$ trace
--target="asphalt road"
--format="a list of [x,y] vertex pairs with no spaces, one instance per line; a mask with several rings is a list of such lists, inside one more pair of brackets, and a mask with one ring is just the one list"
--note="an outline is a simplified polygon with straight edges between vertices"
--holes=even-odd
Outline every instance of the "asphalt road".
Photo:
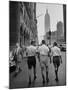
[[[55,80],[55,76],[53,63],[50,64],[49,62],[49,83],[47,83],[49,84],[45,83],[45,86],[61,86],[59,85],[63,86],[61,85],[66,85],[66,55],[65,57],[66,53],[67,52],[62,52],[62,62],[64,62],[60,65],[58,73],[59,78],[59,82],[57,83]],[[15,72],[14,71],[11,75],[10,73],[10,85],[11,87],[9,88],[27,88],[28,86],[28,69],[27,64],[27,60],[25,57],[24,61],[23,59],[20,65],[20,66],[22,69],[22,71],[15,77],[13,77],[13,76]],[[36,82],[32,82],[31,86],[32,87],[42,87],[43,86],[42,81],[41,71],[40,66],[38,59],[36,59],[36,67],[37,77],[35,81]],[[32,81],[33,81],[33,70],[31,72],[32,77]],[[44,71],[45,76],[46,78],[46,74]]]

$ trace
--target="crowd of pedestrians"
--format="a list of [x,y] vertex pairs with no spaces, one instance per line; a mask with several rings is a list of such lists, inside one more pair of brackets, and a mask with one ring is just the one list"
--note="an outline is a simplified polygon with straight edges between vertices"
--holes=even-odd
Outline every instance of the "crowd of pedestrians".
[[[51,65],[52,62],[54,66],[55,74],[56,78],[55,79],[57,83],[59,81],[58,76],[58,70],[60,66],[60,65],[62,62],[61,52],[59,47],[58,46],[56,42],[54,42],[52,47],[48,47],[50,46],[46,44],[45,40],[42,40],[41,45],[36,45],[35,41],[31,41],[31,44],[28,46],[24,46],[20,47],[19,43],[17,43],[15,48],[12,52],[12,54],[10,51],[10,65],[12,60],[13,62],[14,60],[16,68],[15,71],[14,77],[16,77],[20,71],[22,71],[21,67],[20,66],[21,62],[20,57],[21,57],[23,61],[23,53],[26,52],[27,63],[28,69],[28,75],[29,79],[28,86],[32,85],[31,84],[31,71],[33,67],[33,71],[34,77],[33,81],[35,81],[37,77],[36,72],[36,58],[37,56],[40,66],[41,70],[42,80],[43,85],[46,85],[44,84],[49,82],[49,76],[48,78],[49,74],[48,76],[49,68],[49,64],[48,63],[49,61]],[[46,74],[46,79],[45,77],[45,72]],[[46,83],[45,81],[46,80]]]

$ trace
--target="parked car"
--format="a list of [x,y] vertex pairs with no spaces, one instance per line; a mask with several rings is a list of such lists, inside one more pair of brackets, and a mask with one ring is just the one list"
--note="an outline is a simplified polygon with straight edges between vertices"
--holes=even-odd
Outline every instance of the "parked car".
[[66,44],[60,44],[60,46],[59,47],[61,51],[65,52],[66,50]]

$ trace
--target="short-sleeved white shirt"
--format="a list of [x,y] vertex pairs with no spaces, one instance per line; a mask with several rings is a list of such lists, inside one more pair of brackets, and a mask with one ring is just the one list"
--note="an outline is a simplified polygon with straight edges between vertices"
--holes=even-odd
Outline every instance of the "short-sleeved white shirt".
[[60,48],[59,48],[56,46],[55,46],[51,48],[52,54],[54,56],[60,56],[61,54]]
[[39,46],[38,51],[39,53],[40,51],[40,55],[48,55],[49,49],[44,43],[43,45]]
[[36,47],[32,45],[31,45],[29,46],[28,46],[26,51],[28,54],[28,56],[35,56],[36,51]]

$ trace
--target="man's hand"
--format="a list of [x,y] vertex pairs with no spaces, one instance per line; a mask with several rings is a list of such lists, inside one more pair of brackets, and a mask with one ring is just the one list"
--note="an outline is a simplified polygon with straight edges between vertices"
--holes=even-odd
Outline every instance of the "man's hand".
[[61,59],[61,63],[62,65],[62,61]]
[[60,55],[60,61],[62,65],[62,57]]
[[50,59],[50,65],[52,63]]
[[50,58],[50,65],[52,63],[51,59],[51,55],[49,58]]
[[61,59],[61,65],[62,63],[62,57]]

